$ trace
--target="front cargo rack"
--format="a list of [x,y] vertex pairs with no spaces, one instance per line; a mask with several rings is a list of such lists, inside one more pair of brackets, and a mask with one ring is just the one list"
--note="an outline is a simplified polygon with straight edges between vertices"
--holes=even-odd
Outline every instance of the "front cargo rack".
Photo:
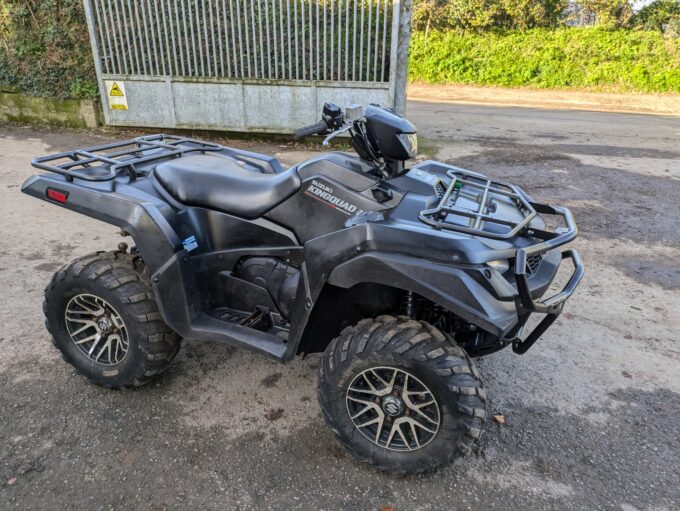
[[[555,214],[552,207],[531,202],[525,193],[516,186],[506,182],[489,178],[480,174],[455,167],[447,172],[447,176],[451,178],[451,182],[436,207],[421,211],[418,217],[421,221],[437,229],[443,229],[500,240],[510,239],[520,234],[526,233],[530,230],[530,234],[534,237],[542,239],[552,239],[559,233],[537,229],[529,229],[529,225],[538,213]],[[492,209],[493,194],[509,198],[515,205],[523,218],[518,221],[489,215]],[[456,205],[456,200],[464,187],[470,187],[481,191],[481,196],[476,202],[476,208],[472,209]],[[470,219],[467,226],[446,221],[449,214]],[[485,224],[493,224],[508,227],[508,231],[503,233],[484,230]]]
[[31,163],[34,167],[63,175],[70,181],[74,179],[80,179],[88,181],[107,181],[112,180],[121,175],[126,174],[133,180],[139,175],[139,166],[158,160],[176,158],[191,152],[221,151],[226,148],[218,144],[172,135],[157,134],[139,137],[134,139],[54,154],[34,159]]

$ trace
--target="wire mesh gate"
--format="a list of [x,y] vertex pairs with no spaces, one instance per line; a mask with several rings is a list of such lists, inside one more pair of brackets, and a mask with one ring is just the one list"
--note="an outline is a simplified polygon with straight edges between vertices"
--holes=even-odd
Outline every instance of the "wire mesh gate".
[[399,0],[84,0],[106,120],[111,125],[208,128],[248,131],[286,132],[317,120],[324,102],[395,105],[395,91],[399,13]]

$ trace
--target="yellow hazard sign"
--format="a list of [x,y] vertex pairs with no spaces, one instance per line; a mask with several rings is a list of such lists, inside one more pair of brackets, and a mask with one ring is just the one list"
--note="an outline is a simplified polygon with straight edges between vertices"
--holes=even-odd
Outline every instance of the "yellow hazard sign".
[[110,110],[128,110],[127,96],[126,95],[124,82],[120,81],[113,81],[107,80],[105,83]]
[[110,91],[110,96],[115,97],[124,97],[124,94],[116,82],[113,82],[113,84]]

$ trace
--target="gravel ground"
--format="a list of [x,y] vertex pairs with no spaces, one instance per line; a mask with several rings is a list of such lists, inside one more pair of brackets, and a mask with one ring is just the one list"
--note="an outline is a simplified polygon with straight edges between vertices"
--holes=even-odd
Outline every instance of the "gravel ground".
[[[680,509],[680,344],[680,293],[680,121],[671,118],[412,103],[410,117],[421,127],[425,149],[438,158],[518,182],[537,198],[571,207],[582,232],[576,243],[587,265],[587,277],[554,327],[523,357],[505,351],[478,361],[490,396],[489,411],[505,415],[506,424],[487,423],[479,452],[429,476],[393,478],[354,461],[338,446],[322,421],[314,395],[318,355],[283,366],[245,351],[203,342],[186,342],[169,371],[151,385],[134,391],[108,391],[89,384],[61,359],[48,340],[41,313],[42,290],[54,270],[71,259],[97,249],[110,249],[120,241],[114,228],[19,194],[20,185],[32,172],[28,162],[32,156],[116,138],[128,134],[89,133],[0,125],[0,208],[3,244],[0,256],[0,508],[180,509],[374,509],[390,504],[400,509]],[[276,154],[288,165],[310,154],[295,145],[237,142],[241,146]]]

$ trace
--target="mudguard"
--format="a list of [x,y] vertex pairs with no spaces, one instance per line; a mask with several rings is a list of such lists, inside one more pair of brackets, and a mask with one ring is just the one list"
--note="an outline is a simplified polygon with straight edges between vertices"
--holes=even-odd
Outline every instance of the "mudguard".
[[[79,213],[125,229],[132,237],[149,270],[157,302],[164,321],[182,337],[206,340],[220,341],[260,352],[282,361],[286,352],[286,346],[275,336],[239,325],[222,322],[201,311],[201,301],[191,265],[187,264],[188,254],[184,249],[180,238],[162,213],[160,208],[169,207],[166,203],[133,187],[124,186],[125,194],[114,192],[108,184],[75,184],[59,177],[37,175],[28,179],[22,186],[22,192]],[[67,202],[63,204],[47,199],[47,188],[53,188],[67,195]]]
[[[160,208],[168,205],[157,200],[153,202],[153,197],[140,193],[136,196],[116,193],[103,185],[95,185],[87,186],[80,183],[75,184],[66,180],[60,176],[35,175],[26,180],[22,186],[22,192],[84,215],[119,227],[130,233],[134,240],[151,273],[160,268],[182,245],[181,241],[161,212]],[[63,204],[47,199],[47,188],[61,191],[67,193],[67,202]]]
[[[364,223],[309,240],[304,246],[304,261],[298,286],[296,303],[292,313],[287,358],[293,358],[317,300],[326,283],[345,288],[349,288],[359,283],[376,283],[389,285],[419,294],[448,309],[470,322],[500,337],[518,321],[513,297],[516,293],[502,278],[492,275],[490,280],[483,275],[483,268],[478,265],[465,264],[467,273],[452,263],[436,263],[420,257],[414,257],[398,254],[399,247],[404,248],[403,231],[381,224]],[[479,270],[479,282],[470,276],[470,271],[473,267]],[[508,301],[499,301],[500,294]]]
[[401,289],[411,291],[428,299],[457,315],[468,322],[474,324],[496,336],[502,336],[518,321],[514,302],[501,302],[466,272],[454,266],[446,265],[396,254],[380,252],[368,252],[339,265],[330,274],[328,282],[339,287],[348,288],[360,283],[368,282],[388,285]]

